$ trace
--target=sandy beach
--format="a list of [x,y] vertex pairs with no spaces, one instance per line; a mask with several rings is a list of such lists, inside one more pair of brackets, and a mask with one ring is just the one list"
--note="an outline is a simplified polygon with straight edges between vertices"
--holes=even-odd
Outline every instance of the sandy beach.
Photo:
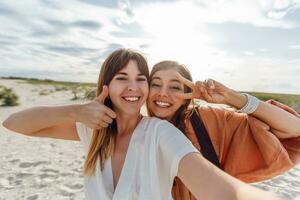
[[[0,200],[35,200],[39,199],[44,200],[59,200],[72,199],[77,200],[84,199],[82,169],[84,158],[83,150],[79,142],[50,139],[48,138],[40,138],[28,137],[8,131],[0,125]],[[0,85],[12,88],[17,93],[20,98],[20,106],[10,107],[0,107],[0,123],[11,113],[33,106],[40,105],[52,105],[76,103],[80,103],[84,100],[72,101],[73,94],[69,91],[54,91],[47,95],[40,95],[40,90],[52,90],[54,86],[40,85],[33,85],[25,83],[24,81],[0,79]],[[265,190],[272,191],[276,193],[285,200],[300,200],[300,164],[288,172],[271,180],[254,185]]]

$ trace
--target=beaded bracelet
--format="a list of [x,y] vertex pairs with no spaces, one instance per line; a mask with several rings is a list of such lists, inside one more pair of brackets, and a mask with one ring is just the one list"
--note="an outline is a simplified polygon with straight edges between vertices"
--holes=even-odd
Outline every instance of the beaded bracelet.
[[260,101],[259,100],[259,99],[253,96],[246,93],[241,93],[246,96],[247,100],[247,101],[245,105],[245,106],[238,110],[236,111],[240,113],[252,114],[256,110],[258,106]]

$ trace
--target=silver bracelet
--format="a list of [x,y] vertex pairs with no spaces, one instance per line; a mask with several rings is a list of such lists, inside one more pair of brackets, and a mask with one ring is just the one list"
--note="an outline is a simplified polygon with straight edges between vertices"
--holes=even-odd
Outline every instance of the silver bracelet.
[[247,100],[247,101],[245,105],[245,106],[238,110],[236,111],[240,113],[252,114],[256,110],[258,106],[260,101],[259,100],[259,99],[253,96],[246,93],[241,93],[246,96]]

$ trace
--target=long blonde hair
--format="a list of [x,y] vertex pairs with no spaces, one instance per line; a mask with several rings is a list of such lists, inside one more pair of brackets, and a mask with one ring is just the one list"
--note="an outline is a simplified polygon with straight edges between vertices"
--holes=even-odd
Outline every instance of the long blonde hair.
[[[115,118],[112,123],[106,128],[102,128],[99,130],[93,130],[93,134],[92,138],[86,159],[84,165],[84,174],[90,176],[94,175],[98,157],[100,164],[100,169],[103,170],[105,160],[109,158],[112,154],[114,149],[115,138],[117,133],[117,126]],[[98,80],[96,95],[97,97],[101,93],[104,85],[108,86],[113,77],[128,64],[130,60],[134,60],[137,62],[138,68],[141,73],[147,77],[147,80],[149,80],[149,71],[147,62],[143,55],[138,52],[128,49],[118,49],[109,55],[102,65]],[[108,96],[105,100],[104,104],[112,109],[113,109],[112,102]]]

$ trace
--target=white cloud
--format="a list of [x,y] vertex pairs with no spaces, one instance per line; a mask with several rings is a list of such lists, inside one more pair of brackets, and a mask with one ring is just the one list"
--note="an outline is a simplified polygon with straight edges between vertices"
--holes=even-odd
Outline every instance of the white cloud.
[[253,91],[283,93],[300,94],[300,87],[297,83],[299,79],[300,69],[299,65],[290,65],[284,60],[273,58],[266,58],[258,56],[253,56],[246,60],[242,58],[234,66],[230,71],[230,73],[218,74],[214,77],[230,87],[240,91]]
[[259,51],[262,52],[267,52],[268,50],[264,48],[260,48]]
[[[258,53],[270,51],[262,48],[251,49],[241,52],[239,57],[230,54],[225,50],[220,50],[216,45],[217,38],[213,36],[208,28],[208,24],[236,23],[256,27],[268,27],[280,29],[297,28],[300,22],[286,20],[285,17],[288,12],[292,12],[299,5],[299,1],[254,1],[250,0],[244,1],[233,0],[229,1],[222,0],[214,1],[200,0],[196,1],[184,0],[173,2],[158,2],[154,3],[148,2],[132,4],[129,0],[120,0],[117,8],[109,7],[84,3],[84,1],[52,1],[51,5],[45,5],[44,1],[32,0],[23,1],[6,1],[0,4],[0,8],[6,6],[7,12],[12,11],[9,15],[0,15],[0,27],[3,31],[0,35],[0,44],[3,44],[0,50],[1,68],[28,71],[52,71],[63,74],[70,74],[69,78],[65,76],[68,80],[74,78],[74,74],[79,73],[77,81],[95,81],[99,70],[99,64],[109,52],[122,46],[140,50],[145,53],[151,64],[166,59],[173,59],[185,64],[190,68],[195,79],[202,80],[209,77],[220,79],[236,88],[250,89],[256,83],[248,77],[257,77],[256,70],[259,66],[261,75],[265,75],[271,67],[286,65],[271,57],[261,57]],[[277,70],[272,70],[271,75],[278,78],[282,74]],[[276,80],[269,78],[264,83],[271,83]],[[298,49],[300,45],[294,45],[289,47]],[[292,77],[296,75],[285,73]],[[266,65],[270,68],[262,68]],[[264,78],[260,78],[262,83]]]
[[289,60],[288,63],[295,64],[300,64],[300,59],[291,59],[293,60]]
[[290,45],[289,48],[294,49],[300,49],[300,45]]
[[[201,3],[202,7],[198,6],[199,12],[197,13],[192,13],[196,16],[200,14],[201,18],[203,22],[212,23],[216,23],[233,22],[250,24],[254,26],[263,27],[291,28],[295,28],[299,26],[299,24],[293,21],[289,21],[284,19],[285,14],[290,11],[299,6],[299,1],[292,1],[288,2],[288,5],[294,5],[291,7],[287,6],[287,8],[280,10],[276,10],[276,4],[274,4],[274,1],[260,0],[247,0],[241,1],[237,0],[225,1],[213,1],[197,0],[196,3]],[[278,12],[285,12],[280,17]]]
[[[31,67],[39,65],[39,68],[48,68],[50,64],[48,60],[51,60],[51,69],[58,69],[67,64],[70,59],[79,65],[80,60],[94,53],[87,53],[87,55],[73,56],[67,52],[63,54],[59,51],[53,51],[49,52],[48,46],[59,47],[70,47],[70,50],[77,48],[83,49],[99,49],[98,54],[112,43],[119,43],[119,39],[112,36],[110,32],[122,30],[114,23],[114,19],[122,18],[126,15],[122,10],[91,5],[76,1],[55,1],[56,9],[44,5],[38,1],[24,1],[16,3],[7,1],[5,6],[11,8],[16,13],[14,17],[8,16],[0,16],[1,29],[6,31],[4,35],[17,38],[21,40],[15,44],[14,47],[9,47],[12,51],[4,53],[8,56],[17,57],[20,62],[8,63],[8,65],[15,66],[22,68],[20,64],[23,63]],[[86,27],[79,27],[82,25],[78,22],[99,24],[100,28],[91,31],[86,29]],[[39,34],[43,33],[47,35],[41,38],[36,35],[32,36],[32,32]],[[38,56],[31,53],[30,51],[41,52]],[[43,53],[47,58],[40,59]],[[78,26],[68,26],[76,23]]]
[[256,54],[255,53],[251,51],[245,51],[242,53],[248,56],[252,56]]

